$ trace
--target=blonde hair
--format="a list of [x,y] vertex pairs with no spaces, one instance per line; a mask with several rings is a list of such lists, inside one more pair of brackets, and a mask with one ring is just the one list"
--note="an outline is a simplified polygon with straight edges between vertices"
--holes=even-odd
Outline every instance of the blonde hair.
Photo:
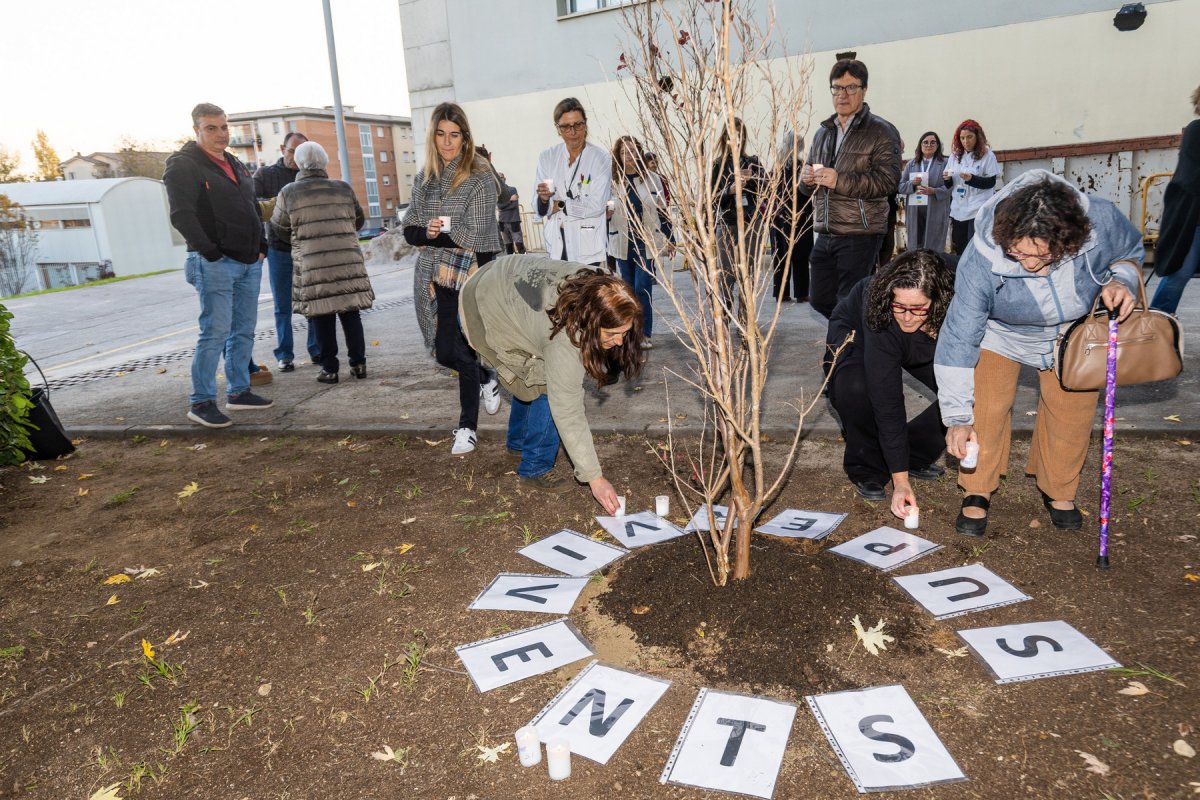
[[452,180],[450,190],[454,192],[472,173],[490,170],[486,160],[477,155],[468,120],[463,110],[457,104],[445,102],[438,105],[432,113],[426,143],[426,154],[424,172],[427,180],[440,179],[445,166],[437,150],[436,143],[437,125],[444,120],[450,122],[458,127],[462,135],[462,148],[455,173]]

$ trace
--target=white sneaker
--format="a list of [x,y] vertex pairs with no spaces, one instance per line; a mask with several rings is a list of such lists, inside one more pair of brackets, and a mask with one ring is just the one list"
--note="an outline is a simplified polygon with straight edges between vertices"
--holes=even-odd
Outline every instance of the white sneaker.
[[486,413],[489,415],[494,415],[499,411],[501,404],[501,399],[498,381],[494,377],[485,384],[481,386],[480,393]]
[[653,349],[653,345],[651,340],[648,336],[642,340],[641,345],[641,349],[646,350]]
[[475,450],[476,442],[476,434],[474,430],[466,428],[454,429],[454,443],[450,452],[455,455],[467,454]]

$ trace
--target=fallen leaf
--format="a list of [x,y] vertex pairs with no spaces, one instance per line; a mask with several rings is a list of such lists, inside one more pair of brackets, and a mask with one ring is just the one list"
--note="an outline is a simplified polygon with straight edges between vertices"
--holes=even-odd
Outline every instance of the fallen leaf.
[[396,547],[398,554],[402,555],[406,553],[414,547],[415,545],[411,543],[405,543]]
[[89,479],[94,477],[94,473],[80,473],[76,479],[80,481]]
[[263,684],[258,687],[257,691],[258,695],[264,697],[268,696],[271,692],[272,688],[272,684],[268,682]]
[[185,486],[181,491],[176,494],[178,498],[183,499],[191,496],[201,490],[201,488],[197,482],[193,481]]
[[202,589],[207,587],[210,585],[208,582],[198,579],[193,579],[196,585],[192,585],[192,581],[189,581],[189,589]]
[[80,438],[71,439],[71,443],[77,447],[81,445],[86,442],[85,438],[80,437]]
[[169,439],[162,439],[159,443],[159,448],[165,448],[169,447],[170,443]]
[[1138,681],[1129,681],[1128,686],[1118,691],[1119,694],[1130,696],[1139,696],[1147,694],[1150,690],[1142,683]]
[[479,760],[487,763],[497,763],[500,755],[508,750],[510,746],[511,742],[505,742],[494,747],[490,747],[483,745],[477,745],[477,749],[480,750]]
[[1077,754],[1087,763],[1087,771],[1103,776],[1107,775],[1111,768],[1106,764],[1094,756],[1083,751],[1076,750]]
[[110,606],[119,603],[118,595],[114,594],[110,596],[110,597],[106,603],[106,606]]
[[410,517],[400,521],[399,524],[404,525],[410,524],[416,521],[416,517]]
[[348,449],[353,452],[369,452],[371,449],[371,445],[367,443],[358,443],[354,444],[350,444]]
[[371,753],[371,758],[382,761],[393,761],[395,756],[393,749],[387,745],[383,745],[383,750]]
[[176,644],[187,639],[190,634],[190,629],[187,633],[182,633],[177,629],[163,642],[163,646],[168,646]]
[[79,487],[77,494],[77,496],[82,497],[88,496],[90,490],[83,487]]
[[161,572],[156,568],[149,568],[142,566],[127,568],[124,569],[124,573],[139,579],[143,579],[161,574]]
[[121,800],[119,789],[122,783],[118,782],[102,788],[90,795],[89,800]]
[[1190,759],[1196,755],[1196,751],[1188,742],[1183,739],[1177,739],[1173,744],[1173,751],[1179,755]]
[[409,419],[411,415],[408,412],[404,412],[400,414],[400,418],[401,420],[405,420]]
[[131,581],[130,575],[120,574],[115,575],[111,576],[104,581],[104,585],[115,585]]
[[346,502],[346,506],[349,508],[353,508],[357,507],[358,503],[358,502],[354,500],[350,500]]
[[153,660],[155,656],[155,652],[150,642],[143,638],[141,641],[142,650],[145,657],[150,660]]
[[1172,414],[1163,417],[1163,420],[1177,423],[1181,422],[1180,416],[1177,414]]
[[167,372],[167,368],[163,367],[159,367],[156,371],[157,374],[164,374]]
[[858,615],[851,620],[858,639],[869,653],[877,656],[880,649],[887,650],[886,642],[896,642],[895,638],[885,633],[883,629],[885,623],[881,618],[876,625],[870,629],[864,630]]
[[114,417],[115,421],[122,422],[126,421],[126,418],[123,416],[116,416],[118,417]]
[[37,484],[46,484],[49,480],[49,476],[27,476],[30,483]]
[[199,443],[187,448],[189,449],[198,452],[206,449],[208,445],[205,443]]
[[1187,439],[1176,440],[1178,444],[1185,447],[1189,446],[1193,443]]
[[937,652],[941,653],[948,658],[966,657],[969,651],[967,647],[963,646],[954,650],[950,650],[942,648],[935,648]]
[[636,615],[643,615],[649,613],[651,609],[651,606],[645,605],[636,605],[632,607],[632,612]]
[[1036,529],[1041,527],[1041,523],[1038,519],[1034,519],[1030,521],[1029,526],[1031,528]]
[[115,373],[116,378],[117,377],[123,377],[127,376],[128,373],[123,371],[119,371]]
[[431,447],[435,447],[447,441],[447,439],[432,440],[426,439],[421,440]]
[[382,562],[372,562],[367,564],[363,564],[361,568],[363,572],[369,572],[381,566]]
[[372,340],[372,346],[378,346],[380,345],[380,341],[378,340]]
[[1195,574],[1191,573],[1185,573],[1184,579],[1193,582],[1200,581],[1200,575]]
[[54,467],[54,471],[65,471],[68,469],[66,465],[59,465]]

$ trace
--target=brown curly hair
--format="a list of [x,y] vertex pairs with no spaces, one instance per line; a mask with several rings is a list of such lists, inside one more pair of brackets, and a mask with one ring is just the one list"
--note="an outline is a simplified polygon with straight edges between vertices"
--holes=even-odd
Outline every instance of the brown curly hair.
[[880,269],[872,280],[866,301],[865,317],[869,328],[876,331],[884,330],[895,321],[891,307],[896,289],[918,289],[930,299],[930,308],[923,327],[930,335],[936,336],[940,328],[953,295],[955,274],[939,254],[929,249],[919,249],[904,252]]
[[999,202],[995,208],[992,235],[996,243],[1006,251],[1023,239],[1042,240],[1048,246],[1050,263],[1057,263],[1066,257],[1076,255],[1091,233],[1091,223],[1080,200],[1078,191],[1064,182],[1047,177],[1016,190]]
[[[579,348],[584,370],[602,386],[606,381],[610,362],[619,367],[628,379],[640,374],[642,364],[643,308],[629,285],[618,277],[586,268],[573,273],[560,284],[556,303],[547,313],[552,323],[551,339],[564,330],[572,344]],[[619,328],[628,323],[632,325],[621,344],[609,350],[602,348],[601,330]]]

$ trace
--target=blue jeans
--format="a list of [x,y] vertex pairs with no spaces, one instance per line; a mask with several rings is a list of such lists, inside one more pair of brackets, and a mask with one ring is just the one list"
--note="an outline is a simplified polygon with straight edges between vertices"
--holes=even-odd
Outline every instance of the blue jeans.
[[1152,308],[1175,314],[1188,281],[1194,276],[1200,266],[1200,225],[1195,230],[1191,246],[1179,270],[1169,275],[1162,277],[1157,286],[1150,304]]
[[[290,249],[280,249],[272,248],[268,251],[269,281],[274,302],[274,313],[277,342],[274,354],[277,361],[289,362],[294,360],[294,352],[292,322],[293,257]],[[316,329],[310,322],[308,326],[307,350],[312,360],[319,360],[320,354]]]
[[506,445],[511,450],[522,452],[522,459],[517,470],[519,476],[531,478],[548,473],[554,466],[560,443],[560,437],[551,415],[547,395],[543,394],[530,403],[512,397]]
[[653,259],[647,258],[641,247],[635,248],[631,245],[628,259],[616,259],[618,270],[622,279],[633,288],[635,295],[642,304],[643,311],[644,337],[651,338],[653,330],[652,289],[655,284],[654,270],[655,266]]
[[185,278],[196,290],[200,299],[199,337],[192,365],[192,392],[188,400],[194,404],[216,399],[216,371],[223,352],[228,396],[234,396],[250,389],[248,363],[251,359],[261,277],[261,260],[248,265],[226,257],[211,263],[198,253],[189,252],[185,264]]

